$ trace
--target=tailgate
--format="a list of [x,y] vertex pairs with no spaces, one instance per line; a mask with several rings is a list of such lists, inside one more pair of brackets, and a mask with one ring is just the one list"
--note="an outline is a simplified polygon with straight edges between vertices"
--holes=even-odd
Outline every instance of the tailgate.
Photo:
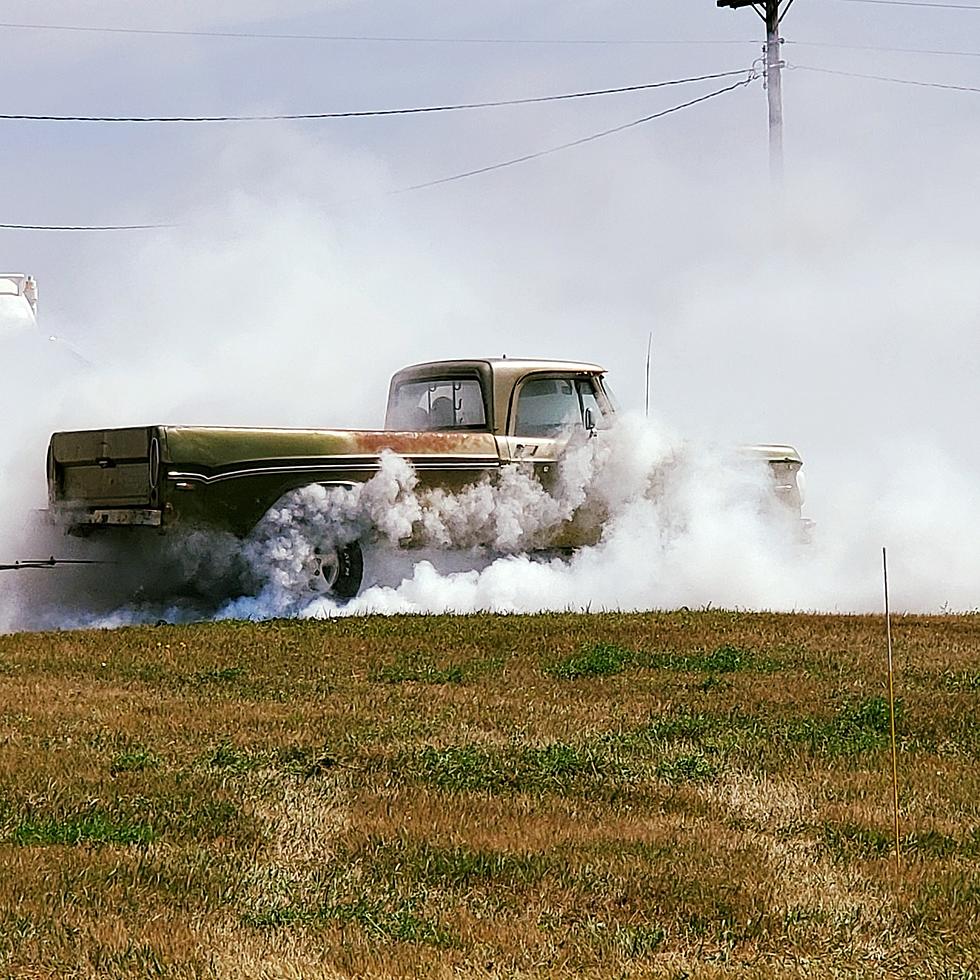
[[155,427],[128,428],[54,433],[49,447],[48,466],[49,491],[53,502],[84,507],[131,507],[150,506],[157,502],[157,479],[159,472],[159,445]]

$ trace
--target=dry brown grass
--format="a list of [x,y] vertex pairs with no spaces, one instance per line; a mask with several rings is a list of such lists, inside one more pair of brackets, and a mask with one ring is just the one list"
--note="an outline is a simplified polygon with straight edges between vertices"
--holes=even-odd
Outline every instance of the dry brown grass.
[[868,618],[681,612],[673,614],[370,619],[314,623],[221,624],[0,637],[0,971],[16,977],[746,977],[919,976],[963,980],[980,976],[980,617],[900,618],[895,626],[901,702],[904,870],[896,878],[888,852],[891,822],[880,622]]

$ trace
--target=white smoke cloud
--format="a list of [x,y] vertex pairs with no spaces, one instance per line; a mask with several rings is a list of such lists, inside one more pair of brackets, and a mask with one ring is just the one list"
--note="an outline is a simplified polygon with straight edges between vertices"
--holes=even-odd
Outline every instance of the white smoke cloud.
[[[798,520],[773,499],[767,463],[737,453],[688,444],[661,425],[626,416],[611,429],[571,445],[559,464],[556,484],[550,494],[523,466],[505,466],[496,480],[485,479],[455,493],[422,487],[410,464],[394,454],[383,454],[379,471],[369,482],[348,488],[312,485],[291,493],[272,508],[241,549],[251,593],[210,607],[206,614],[218,618],[311,617],[379,612],[530,611],[541,609],[659,608],[684,603],[746,604],[766,594],[804,558]],[[343,606],[311,587],[320,557],[355,540],[363,543],[367,556],[369,588],[355,600]],[[169,556],[195,559],[182,573],[216,581],[228,568],[235,549],[225,537],[212,544],[202,537],[177,541]],[[143,604],[80,620],[101,625],[203,615],[201,605]],[[591,544],[565,555],[568,523],[574,520]]]
[[[21,542],[26,511],[45,507],[44,448],[52,430],[150,423],[374,426],[380,422],[387,377],[404,364],[435,358],[509,353],[598,360],[628,405],[642,404],[642,353],[654,332],[653,403],[669,425],[632,426],[629,447],[603,463],[601,482],[579,473],[554,500],[518,483],[447,498],[425,497],[403,472],[401,498],[425,550],[395,549],[402,513],[387,513],[381,484],[346,499],[343,531],[367,529],[376,537],[366,592],[344,610],[640,607],[712,604],[761,608],[865,610],[880,608],[880,547],[888,544],[896,609],[976,608],[980,602],[980,465],[971,449],[978,401],[980,303],[972,274],[978,263],[972,129],[948,102],[937,103],[929,125],[952,126],[958,152],[936,158],[930,141],[908,140],[908,123],[932,92],[876,102],[874,140],[861,113],[839,111],[851,92],[799,73],[786,80],[796,123],[787,130],[790,181],[779,235],[768,220],[760,93],[748,92],[619,140],[421,195],[384,196],[392,188],[590,132],[637,114],[638,104],[585,103],[540,113],[425,120],[391,126],[139,132],[124,172],[103,159],[83,192],[63,175],[64,160],[91,176],[95,158],[24,149],[35,130],[11,131],[24,142],[6,157],[31,161],[7,177],[20,202],[46,202],[46,218],[173,219],[180,227],[144,237],[18,237],[19,257],[5,264],[39,276],[44,332],[69,338],[93,365],[55,361],[53,344],[27,354],[0,345],[0,560],[75,552],[80,541]],[[740,497],[742,477],[705,444],[771,440],[796,444],[806,462],[815,540],[803,553],[772,546]],[[266,613],[255,603],[273,563],[257,538],[246,546],[260,576],[235,608],[215,600],[110,606],[57,572],[0,579],[0,629],[32,618],[41,584],[58,599],[48,625]],[[471,78],[464,70],[487,52],[445,55],[473,97],[548,91],[619,80],[620,66],[576,50],[495,64]],[[576,487],[610,512],[602,542],[561,563],[529,560],[521,552],[573,504]],[[165,89],[152,72],[152,93],[132,89],[133,110],[228,107],[229,89]],[[347,93],[342,105],[400,103],[415,64],[402,52],[373,89]],[[284,580],[270,608],[312,615],[331,606],[297,597],[287,557],[279,557]],[[173,549],[211,592],[212,543],[180,541]],[[307,75],[300,71],[276,95],[277,107],[308,108]],[[670,454],[681,457],[661,495],[635,492]],[[656,76],[689,73],[690,53],[665,52]],[[122,110],[116,84],[86,94],[85,105]],[[64,80],[51,76],[52,90],[37,106],[63,111]],[[333,515],[338,505],[310,490],[307,512]],[[456,92],[440,61],[429,95]],[[621,80],[651,77],[646,50]],[[260,78],[238,109],[260,105],[268,85]],[[282,556],[303,554],[303,531],[296,530]],[[718,13],[705,7],[702,30]]]
[[[197,531],[166,541],[163,553],[107,554],[119,566],[97,572],[103,587],[114,576],[121,591],[144,585],[145,569],[170,566],[178,582],[194,582],[202,594],[193,600],[146,598],[109,608],[78,588],[52,591],[20,626],[114,626],[128,623],[223,618],[320,617],[382,613],[572,610],[635,610],[701,606],[810,611],[872,611],[881,604],[880,542],[891,545],[893,607],[902,610],[976,609],[980,601],[980,553],[965,544],[980,506],[979,489],[944,457],[913,443],[885,469],[821,497],[820,523],[807,541],[794,515],[773,500],[767,464],[741,454],[683,440],[662,423],[626,416],[611,429],[569,447],[550,494],[521,466],[504,466],[497,480],[485,480],[455,493],[423,487],[407,460],[386,452],[373,479],[349,488],[312,485],[290,493],[273,508],[246,541]],[[362,544],[366,558],[365,589],[345,605],[313,586],[320,557],[354,540]],[[558,548],[569,519],[602,524],[597,541],[568,554]]]
[[[253,572],[266,583],[254,598],[237,600],[217,615],[266,617],[286,613],[303,616],[403,612],[535,611],[540,609],[659,608],[685,603],[754,604],[803,557],[798,523],[772,500],[767,464],[730,452],[686,444],[662,425],[626,417],[613,429],[571,448],[561,462],[556,488],[547,494],[529,472],[517,466],[504,467],[497,481],[486,480],[455,494],[421,488],[408,463],[393,455],[384,456],[380,472],[366,484],[351,489],[311,487],[294,493],[263,522],[249,550]],[[307,587],[314,551],[354,540],[367,541],[376,576],[384,577],[395,550],[407,544],[428,550],[401,581],[373,586],[346,606],[310,594]],[[564,527],[577,514],[586,528],[603,521],[600,540],[563,558],[558,552]],[[448,573],[437,570],[441,552],[465,552],[477,567]]]
[[[484,483],[454,496],[419,490],[405,462],[392,458],[363,490],[298,494],[304,505],[278,530],[276,560],[264,552],[267,570],[303,554],[297,543],[321,539],[303,529],[331,525],[326,541],[372,538],[376,574],[383,577],[400,540],[437,549],[458,549],[482,556],[470,569],[446,572],[437,551],[401,570],[402,578],[373,585],[344,607],[322,597],[310,599],[299,575],[284,590],[281,576],[252,599],[239,601],[221,614],[326,616],[376,613],[636,609],[714,606],[780,610],[862,612],[881,608],[881,542],[890,544],[894,608],[907,610],[976,609],[980,603],[980,554],[963,542],[980,507],[978,489],[947,460],[930,456],[931,481],[921,478],[922,447],[912,446],[887,469],[862,485],[858,479],[823,498],[829,505],[809,540],[802,540],[796,521],[771,502],[767,465],[707,446],[686,443],[660,425],[632,418],[568,455],[554,498],[516,467],[506,470],[497,484]],[[598,508],[606,517],[600,541],[567,557],[537,557],[528,550],[546,545],[577,507]]]

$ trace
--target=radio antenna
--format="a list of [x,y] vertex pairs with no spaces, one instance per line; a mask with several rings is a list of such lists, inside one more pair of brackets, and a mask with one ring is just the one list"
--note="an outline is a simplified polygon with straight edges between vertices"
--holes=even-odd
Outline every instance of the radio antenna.
[[652,340],[652,330],[648,335],[648,342],[646,358],[645,385],[645,417],[649,417],[650,399],[650,384],[651,362]]

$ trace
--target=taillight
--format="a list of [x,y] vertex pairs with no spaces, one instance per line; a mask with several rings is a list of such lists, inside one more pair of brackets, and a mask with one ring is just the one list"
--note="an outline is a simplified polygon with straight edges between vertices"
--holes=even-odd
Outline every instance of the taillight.
[[56,479],[57,475],[53,448],[53,444],[49,443],[46,460],[46,470],[48,489],[48,494],[49,504],[53,504],[57,495]]
[[155,495],[159,482],[161,462],[161,456],[159,440],[155,437],[150,441],[148,469],[149,467],[149,485],[151,493]]

